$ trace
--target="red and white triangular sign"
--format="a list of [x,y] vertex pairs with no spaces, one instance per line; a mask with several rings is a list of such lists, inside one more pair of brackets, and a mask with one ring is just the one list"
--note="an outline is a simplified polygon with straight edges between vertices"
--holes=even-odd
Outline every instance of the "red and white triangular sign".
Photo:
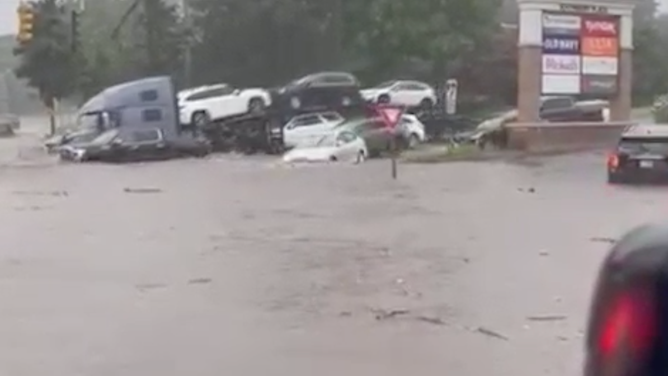
[[383,108],[378,108],[378,112],[381,116],[388,127],[393,128],[398,124],[400,120],[403,113],[402,109],[394,107],[381,107]]

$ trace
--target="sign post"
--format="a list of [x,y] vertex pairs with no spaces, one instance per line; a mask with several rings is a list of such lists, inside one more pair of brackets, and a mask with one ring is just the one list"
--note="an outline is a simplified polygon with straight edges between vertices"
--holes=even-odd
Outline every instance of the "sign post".
[[403,108],[387,106],[377,107],[377,111],[381,116],[385,124],[387,129],[391,134],[390,148],[391,158],[391,172],[392,178],[396,180],[398,175],[397,167],[398,147],[396,140],[397,136],[398,126],[404,111]]
[[446,82],[446,94],[445,98],[446,112],[448,115],[452,115],[456,114],[457,106],[458,85],[458,81],[455,79],[448,79]]

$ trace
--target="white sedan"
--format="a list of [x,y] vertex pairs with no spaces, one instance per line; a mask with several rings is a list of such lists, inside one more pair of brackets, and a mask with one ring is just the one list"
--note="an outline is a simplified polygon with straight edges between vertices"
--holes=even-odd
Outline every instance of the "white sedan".
[[315,113],[298,115],[290,120],[283,128],[283,135],[284,143],[287,147],[292,148],[301,145],[312,145],[334,130],[334,128],[345,120],[341,115],[335,112],[325,112],[321,113]]
[[437,96],[435,90],[429,85],[425,83],[416,81],[389,81],[372,88],[366,89],[361,91],[362,97],[367,101],[374,103],[390,104],[404,106],[410,108],[431,108],[437,101]]
[[366,144],[363,139],[352,132],[348,131],[341,131],[339,132],[333,132],[323,137],[314,145],[309,146],[303,145],[287,152],[283,157],[283,161],[287,163],[310,162],[328,162],[347,161],[356,163],[360,163],[366,160],[368,155]]
[[181,124],[186,124],[205,125],[212,121],[233,117],[250,113],[262,113],[271,103],[271,96],[266,90],[258,88],[241,89],[237,89],[227,84],[213,85],[184,90],[177,95],[178,100]]

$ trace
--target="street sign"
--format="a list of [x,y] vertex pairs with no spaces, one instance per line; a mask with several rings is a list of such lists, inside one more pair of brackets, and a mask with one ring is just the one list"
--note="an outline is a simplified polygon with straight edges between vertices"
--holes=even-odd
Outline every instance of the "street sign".
[[390,153],[391,159],[391,175],[393,179],[397,179],[398,174],[397,167],[398,148],[396,139],[397,135],[395,132],[396,128],[400,121],[404,112],[404,109],[399,107],[385,106],[380,106],[376,108],[377,113],[381,116],[387,128],[392,132],[391,137]]
[[395,128],[401,119],[403,113],[403,109],[396,107],[378,107],[377,111],[380,115],[388,128]]

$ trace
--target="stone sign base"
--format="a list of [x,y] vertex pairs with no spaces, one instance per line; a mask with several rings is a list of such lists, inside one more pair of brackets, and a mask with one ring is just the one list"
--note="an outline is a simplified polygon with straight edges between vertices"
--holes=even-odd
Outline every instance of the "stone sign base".
[[597,122],[595,123],[517,123],[507,125],[508,148],[521,151],[541,153],[583,151],[614,147],[618,141],[620,136],[627,127],[634,124],[633,122],[615,122],[605,123]]

